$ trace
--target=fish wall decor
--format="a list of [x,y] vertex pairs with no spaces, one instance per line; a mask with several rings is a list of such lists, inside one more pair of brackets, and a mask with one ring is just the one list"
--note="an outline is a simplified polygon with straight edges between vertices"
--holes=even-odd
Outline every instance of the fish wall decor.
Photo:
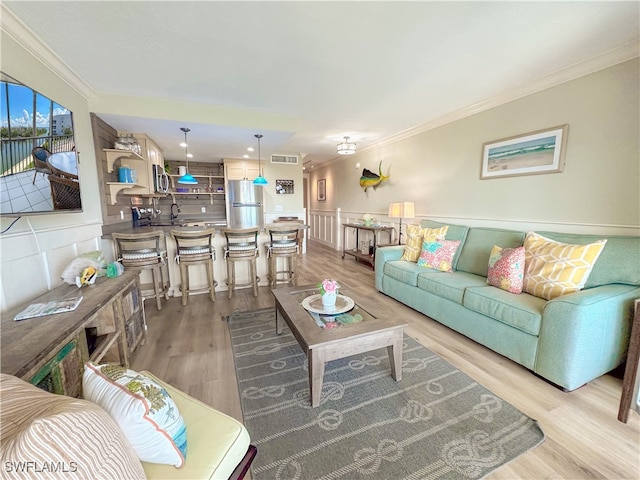
[[360,185],[364,190],[365,193],[370,186],[376,189],[378,185],[384,181],[389,179],[391,175],[383,175],[381,168],[382,160],[379,165],[379,175],[367,169],[363,169],[362,175],[360,179]]

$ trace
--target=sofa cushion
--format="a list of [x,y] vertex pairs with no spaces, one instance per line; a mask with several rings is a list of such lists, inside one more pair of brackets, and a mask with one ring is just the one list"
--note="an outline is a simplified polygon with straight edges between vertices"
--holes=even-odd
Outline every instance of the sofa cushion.
[[530,231],[525,238],[525,272],[523,290],[528,293],[549,300],[559,296],[577,291],[583,288],[592,269],[607,240],[601,240],[590,244],[580,245],[568,244],[552,240]]
[[401,258],[403,260],[414,262],[418,260],[425,237],[429,237],[430,241],[433,241],[437,239],[444,239],[448,229],[448,226],[441,227],[436,229],[424,228],[418,225],[407,225],[406,232],[406,242],[405,249]]
[[88,400],[95,402],[107,411],[124,432],[141,461],[166,464],[181,467],[186,456],[187,440],[185,423],[177,407],[166,390],[150,378],[137,372],[115,365],[94,365],[86,363],[83,376],[83,396]]
[[188,426],[187,433],[189,448],[189,454],[182,468],[178,469],[163,464],[141,462],[147,477],[167,480],[190,479],[225,479],[229,478],[248,450],[250,443],[249,433],[241,422],[221,412],[216,410],[170,385],[163,382],[148,372],[141,372],[164,388],[175,402]]
[[524,232],[511,230],[488,228],[478,228],[474,227],[469,229],[456,266],[456,270],[468,272],[487,277],[488,275],[488,264],[490,253],[494,245],[498,245],[504,248],[515,248],[523,245],[525,234]]
[[606,237],[607,242],[596,262],[585,284],[585,288],[591,288],[597,286],[618,283],[640,286],[640,236],[602,236],[558,233],[554,232],[538,232],[539,234],[556,241],[572,244],[584,244],[593,243]]
[[523,288],[523,284],[525,261],[525,252],[523,246],[515,248],[503,248],[497,245],[492,248],[489,260],[487,282],[488,284],[499,288],[514,294],[520,294]]
[[542,313],[547,301],[541,298],[526,294],[515,295],[495,287],[485,285],[481,287],[471,287],[466,290],[463,300],[463,304],[466,308],[494,319],[530,334],[538,336],[540,330]]
[[461,242],[458,240],[445,240],[429,241],[429,237],[425,237],[426,239],[423,244],[417,264],[419,266],[435,269],[445,272],[453,272],[452,262],[456,252]]
[[418,274],[425,271],[425,267],[419,267],[416,263],[399,260],[389,261],[384,264],[384,274],[398,281],[411,286],[417,286],[417,282]]
[[[450,224],[446,224],[430,220],[421,220],[420,226],[424,228],[431,228],[433,229],[448,226],[447,232],[445,238],[447,240],[460,240],[463,245],[469,230],[469,226]],[[454,270],[457,270],[457,263],[462,249],[459,247],[453,259],[452,266]]]
[[[89,401],[46,392],[14,376],[0,373],[0,395],[2,402],[0,413],[0,460],[2,464],[3,479],[16,478],[68,478],[104,479],[145,479],[143,467],[125,436],[113,419],[99,406]],[[7,466],[23,464],[30,461],[32,468],[28,470],[12,469]],[[44,468],[59,469],[57,476]]]
[[486,286],[486,278],[464,272],[456,272],[449,274],[442,272],[431,270],[418,275],[417,287],[421,289],[462,305],[466,289],[472,286]]

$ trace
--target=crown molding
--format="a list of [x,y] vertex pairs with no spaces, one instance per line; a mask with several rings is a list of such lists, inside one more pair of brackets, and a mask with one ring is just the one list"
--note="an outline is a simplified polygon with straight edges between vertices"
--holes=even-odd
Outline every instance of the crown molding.
[[582,77],[627,61],[640,56],[640,44],[636,42],[630,42],[586,60],[572,65],[527,84],[442,116],[420,125],[408,129],[383,139],[360,149],[358,153],[370,151],[439,127],[478,113],[488,110],[518,99]]
[[4,4],[0,4],[0,29],[36,58],[47,68],[87,100],[96,96],[95,91],[79,76],[71,69],[31,30]]

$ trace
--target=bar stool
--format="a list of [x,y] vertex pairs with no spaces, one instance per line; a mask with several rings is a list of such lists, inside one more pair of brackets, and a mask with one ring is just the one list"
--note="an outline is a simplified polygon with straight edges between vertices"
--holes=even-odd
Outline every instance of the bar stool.
[[207,278],[207,289],[209,293],[209,297],[212,302],[215,302],[215,288],[218,283],[214,280],[213,265],[215,258],[215,251],[213,245],[213,238],[215,235],[215,229],[211,228],[197,231],[179,230],[172,229],[170,233],[176,243],[176,253],[175,260],[178,264],[180,268],[182,303],[183,306],[187,305],[188,296],[190,292],[203,291],[202,287],[194,290],[190,289],[189,266],[202,265],[205,267]]
[[[272,288],[276,287],[278,283],[283,283],[297,285],[297,275],[296,271],[297,257],[299,249],[298,241],[299,235],[299,224],[292,222],[273,224],[267,226],[266,229],[270,236],[270,242],[266,243],[265,246],[269,263],[269,281]],[[278,259],[283,259],[283,269],[278,270]],[[284,278],[279,279],[278,276],[284,274]]]
[[165,234],[161,231],[155,231],[146,233],[136,234],[112,233],[112,237],[115,242],[117,261],[121,262],[124,267],[142,270],[151,269],[157,308],[159,311],[162,307],[161,302],[161,295],[168,299],[168,294],[162,269],[166,264],[167,253],[161,244]]
[[296,217],[292,217],[282,216],[273,220],[273,223],[294,223],[299,224],[300,232],[299,230],[297,244],[298,242],[298,255],[302,254],[303,250],[304,230],[308,228],[308,226],[304,224],[304,220],[299,219]]
[[[221,230],[227,240],[224,249],[224,256],[227,263],[227,272],[228,298],[231,299],[234,290],[238,287],[242,287],[252,285],[254,298],[258,296],[258,282],[256,260],[259,255],[258,242],[257,240],[259,228],[234,229],[226,228]],[[235,264],[240,261],[248,261],[250,264],[250,281],[246,283],[240,284],[236,284]]]

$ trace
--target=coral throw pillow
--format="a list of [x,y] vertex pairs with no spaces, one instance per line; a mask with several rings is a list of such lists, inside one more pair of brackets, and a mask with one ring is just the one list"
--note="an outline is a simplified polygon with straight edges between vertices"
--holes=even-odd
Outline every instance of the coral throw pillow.
[[550,300],[559,296],[581,290],[584,286],[596,262],[606,243],[606,239],[589,244],[581,245],[566,244],[549,239],[534,232],[529,232],[524,240],[525,256],[525,270],[523,286],[523,290],[532,295]]
[[452,272],[452,262],[458,247],[462,241],[441,240],[439,241],[424,241],[423,245],[416,265],[439,270],[445,272]]
[[525,267],[525,251],[524,246],[513,248],[502,248],[496,245],[491,250],[488,266],[488,272],[487,283],[511,293],[518,294],[522,293]]
[[[428,228],[422,228],[418,225],[407,225],[406,234],[406,243],[403,255],[401,260],[416,262],[418,259],[421,251],[422,245],[425,240],[432,241],[444,239],[448,230],[448,225],[436,229]],[[425,237],[430,237],[426,239]]]
[[144,375],[117,365],[94,365],[86,362],[83,377],[83,398],[96,403],[109,413],[123,431],[140,460],[151,463],[168,464],[181,468],[186,457],[187,440],[185,423],[176,406],[166,390],[155,381]]

